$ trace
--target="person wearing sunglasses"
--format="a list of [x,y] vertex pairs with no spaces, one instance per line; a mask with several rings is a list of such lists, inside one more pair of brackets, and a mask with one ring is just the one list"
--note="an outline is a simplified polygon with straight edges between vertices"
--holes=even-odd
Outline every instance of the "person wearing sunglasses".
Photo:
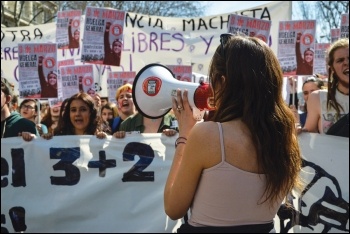
[[[214,233],[227,232],[231,233],[236,232],[274,232],[273,220],[285,197],[295,187],[300,187],[300,180],[299,176],[302,160],[295,129],[295,122],[292,111],[284,102],[282,94],[283,74],[277,58],[271,48],[264,42],[258,38],[241,35],[222,34],[221,39],[221,44],[216,50],[211,61],[209,71],[209,77],[214,96],[215,111],[211,121],[197,123],[193,116],[192,110],[189,102],[188,91],[178,89],[176,98],[172,99],[173,103],[172,108],[178,121],[179,129],[179,136],[175,142],[175,153],[171,168],[166,183],[164,193],[164,205],[166,214],[173,220],[185,217],[185,221],[177,231],[179,233],[209,232]],[[190,215],[186,222],[188,209]]]
[[[319,90],[310,94],[307,104],[308,108],[308,113],[303,131],[326,134],[332,126],[344,116],[348,115],[349,111],[349,38],[342,38],[332,44],[329,48],[327,52],[328,78],[328,90]],[[349,122],[347,119],[343,128],[350,129],[348,128]]]

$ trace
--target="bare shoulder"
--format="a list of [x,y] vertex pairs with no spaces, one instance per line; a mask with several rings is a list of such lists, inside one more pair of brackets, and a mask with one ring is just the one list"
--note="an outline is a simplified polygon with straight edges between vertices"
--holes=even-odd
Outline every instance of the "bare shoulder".
[[319,103],[321,99],[323,99],[327,98],[327,96],[328,90],[322,89],[318,90],[313,91],[309,96],[308,101],[309,104],[310,100],[312,101],[310,102],[317,102]]
[[196,136],[198,137],[203,136],[207,137],[213,134],[218,128],[217,123],[215,122],[210,121],[206,122],[201,122],[196,124],[193,128],[191,132],[191,135]]
[[209,122],[204,122],[198,123],[194,126],[190,133],[188,140],[188,150],[189,148],[188,154],[189,152],[196,161],[201,161],[204,168],[208,168],[220,162],[220,145],[219,132],[217,123],[207,121]]

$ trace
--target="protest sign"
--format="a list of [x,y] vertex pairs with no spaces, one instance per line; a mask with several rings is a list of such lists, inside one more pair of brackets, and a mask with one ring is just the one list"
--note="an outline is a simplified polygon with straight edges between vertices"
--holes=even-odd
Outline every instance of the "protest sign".
[[328,72],[326,60],[327,49],[330,47],[330,43],[316,43],[315,46],[314,65],[314,74],[318,74],[324,76],[328,76]]
[[340,38],[340,29],[338,28],[333,28],[335,29],[331,29],[331,43],[335,42],[336,41]]
[[280,62],[283,72],[284,76],[295,75],[313,75],[314,54],[314,50],[316,29],[316,20],[294,20],[290,21],[279,21],[278,47],[278,51],[277,56]]
[[58,85],[57,62],[57,45],[52,43],[20,43],[18,46],[18,59],[20,98],[53,98],[57,97],[58,93]]
[[56,28],[56,42],[59,50],[60,49],[76,49],[80,48],[80,40],[81,42],[80,36],[81,28],[80,30],[81,22],[80,24],[82,14],[82,10],[70,10],[66,11],[58,11],[57,13]]
[[267,20],[260,19],[256,19],[251,17],[244,16],[233,14],[231,14],[229,19],[228,28],[228,33],[235,34],[242,34],[253,37],[256,37],[262,40],[266,43],[268,43],[270,34],[271,25],[271,21]]
[[84,92],[88,93],[93,96],[95,94],[94,85],[93,69],[93,65],[74,65],[72,66],[64,66],[60,67],[60,73],[62,81],[62,95],[63,99],[68,98],[75,94],[79,92]]
[[81,57],[83,62],[95,64],[100,64],[118,66],[120,65],[122,50],[125,15],[125,12],[107,8],[87,7],[86,11],[84,29],[84,37],[82,53]]
[[[142,69],[145,65],[152,63],[172,64],[181,65],[191,64],[192,68],[192,72],[207,76],[210,60],[220,42],[219,34],[227,32],[227,24],[230,13],[224,14],[201,17],[189,17],[185,18],[177,17],[163,17],[127,12],[125,16],[125,24],[123,36],[123,48],[121,62],[120,66],[114,66],[95,64],[94,74],[95,82],[102,88],[99,92],[100,96],[108,96],[107,91],[107,77],[109,71],[133,71],[137,72]],[[15,86],[15,93],[18,93],[18,43],[23,42],[56,42],[56,23],[48,23],[48,24],[9,28],[1,28],[2,34],[2,54],[1,59],[3,75],[9,79]],[[291,2],[279,1],[266,3],[252,8],[243,9],[233,13],[271,21],[271,48],[277,53],[278,22],[282,20],[291,20]],[[82,64],[81,57],[83,48],[81,45],[81,49],[59,49],[58,60],[74,59],[76,65]],[[80,28],[84,29],[85,19],[83,14]]]
[[349,38],[349,13],[346,14],[342,14],[341,17],[340,36],[340,38]]
[[194,82],[192,80],[192,66],[180,65],[166,65],[172,72],[174,74],[174,78],[180,81],[190,82]]
[[116,103],[116,92],[118,88],[128,83],[132,85],[133,85],[133,82],[136,75],[136,72],[109,72],[107,81],[108,97],[110,102],[112,102]]

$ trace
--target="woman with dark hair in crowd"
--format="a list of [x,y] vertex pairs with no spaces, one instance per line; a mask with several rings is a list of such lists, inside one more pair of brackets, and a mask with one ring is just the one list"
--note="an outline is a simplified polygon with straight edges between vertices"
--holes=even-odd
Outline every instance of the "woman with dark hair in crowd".
[[55,127],[56,129],[58,125],[59,113],[61,107],[59,106],[55,106],[53,107],[49,107],[47,110],[47,111],[46,115],[42,118],[41,123],[45,124],[48,128],[48,133],[49,133],[53,134]]
[[[95,135],[101,139],[106,137],[108,135],[102,131],[101,124],[101,120],[97,113],[94,100],[90,95],[84,92],[79,92],[68,99],[67,104],[63,111],[62,122],[60,122],[55,131],[55,135]],[[50,139],[52,136],[48,135],[43,138]]]

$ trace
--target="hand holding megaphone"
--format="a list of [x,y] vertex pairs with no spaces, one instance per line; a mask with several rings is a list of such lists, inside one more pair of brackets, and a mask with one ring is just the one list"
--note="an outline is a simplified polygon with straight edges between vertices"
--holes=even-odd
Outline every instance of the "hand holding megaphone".
[[176,97],[172,98],[172,108],[176,117],[178,125],[178,127],[180,131],[179,133],[181,137],[186,137],[190,134],[189,133],[198,120],[198,119],[194,118],[193,108],[189,105],[189,99],[188,94],[189,94],[188,90],[182,90],[178,89],[176,92]]
[[138,111],[143,115],[149,118],[155,119],[163,116],[169,112],[172,108],[172,97],[177,97],[177,90],[188,90],[188,102],[193,111],[193,116],[198,120],[202,119],[205,111],[209,110],[213,110],[216,108],[211,103],[213,95],[209,84],[205,83],[200,83],[202,84],[181,81],[177,80],[171,70],[165,66],[160,64],[150,64],[142,68],[136,76],[134,80],[132,93],[135,106]]

